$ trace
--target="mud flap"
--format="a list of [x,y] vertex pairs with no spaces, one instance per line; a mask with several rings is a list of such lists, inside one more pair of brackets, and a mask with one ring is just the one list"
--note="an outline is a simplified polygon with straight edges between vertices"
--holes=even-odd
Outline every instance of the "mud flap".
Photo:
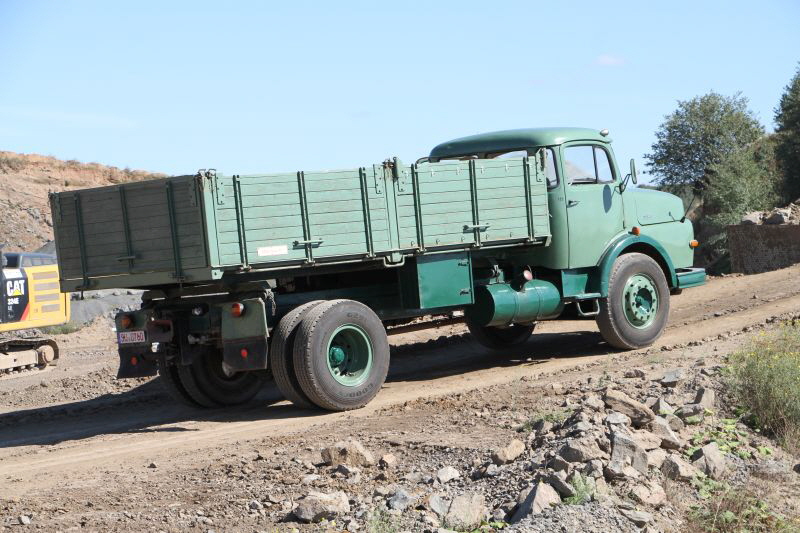
[[268,349],[266,336],[259,336],[242,339],[233,339],[223,341],[223,361],[229,367],[238,371],[263,370],[267,368],[267,359]]
[[146,358],[142,356],[142,348],[138,349],[119,349],[120,363],[117,375],[117,379],[146,377],[155,376],[157,373],[157,364],[155,360]]

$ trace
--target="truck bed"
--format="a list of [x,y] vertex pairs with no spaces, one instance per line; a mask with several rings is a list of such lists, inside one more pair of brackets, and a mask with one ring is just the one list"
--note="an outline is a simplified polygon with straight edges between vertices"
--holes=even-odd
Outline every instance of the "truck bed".
[[369,261],[381,262],[387,266],[402,263],[407,256],[459,249],[547,244],[550,234],[545,177],[533,160],[519,158],[425,163],[407,166],[395,161],[349,170],[225,176],[209,170],[186,176],[50,194],[62,290],[69,291],[114,288],[148,288],[180,284],[204,284],[221,278],[226,273],[263,271],[273,278],[301,268]]

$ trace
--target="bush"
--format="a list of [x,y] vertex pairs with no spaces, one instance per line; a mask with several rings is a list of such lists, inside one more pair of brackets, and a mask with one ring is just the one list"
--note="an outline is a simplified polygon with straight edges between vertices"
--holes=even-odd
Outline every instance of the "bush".
[[777,438],[786,447],[793,451],[800,449],[800,323],[793,323],[782,325],[778,331],[770,334],[763,333],[749,344],[745,349],[732,355],[730,360],[731,389],[755,426]]
[[756,141],[746,147],[726,155],[719,163],[711,167],[714,174],[714,180],[710,182],[706,191],[703,209],[705,218],[698,221],[703,231],[703,253],[713,261],[727,252],[726,226],[739,223],[745,213],[755,211],[764,211],[785,203],[781,197],[783,178],[778,166],[775,154],[776,139],[774,135],[767,135]]

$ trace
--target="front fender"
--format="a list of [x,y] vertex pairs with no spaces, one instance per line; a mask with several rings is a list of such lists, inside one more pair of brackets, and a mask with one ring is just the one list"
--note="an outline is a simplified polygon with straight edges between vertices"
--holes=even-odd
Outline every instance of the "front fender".
[[637,252],[646,254],[658,262],[664,272],[670,289],[678,286],[676,272],[672,261],[667,251],[658,241],[646,235],[625,234],[619,237],[611,243],[604,253],[597,265],[599,278],[599,291],[603,297],[608,296],[608,287],[611,270],[616,259],[624,253]]

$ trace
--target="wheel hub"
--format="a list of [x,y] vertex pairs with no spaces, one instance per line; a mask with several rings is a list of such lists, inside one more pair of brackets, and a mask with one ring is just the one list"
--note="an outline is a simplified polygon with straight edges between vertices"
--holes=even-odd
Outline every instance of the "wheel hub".
[[332,345],[329,350],[329,361],[331,365],[335,367],[341,365],[346,359],[346,353],[343,347],[336,345]]
[[649,326],[656,317],[659,305],[658,294],[654,281],[647,274],[636,274],[630,278],[626,283],[623,296],[625,316],[629,323],[636,328],[645,328]]
[[327,357],[328,368],[331,375],[336,381],[345,386],[358,386],[367,379],[373,363],[373,356],[372,345],[369,337],[363,329],[353,324],[346,324],[336,329],[331,336],[328,344]]

